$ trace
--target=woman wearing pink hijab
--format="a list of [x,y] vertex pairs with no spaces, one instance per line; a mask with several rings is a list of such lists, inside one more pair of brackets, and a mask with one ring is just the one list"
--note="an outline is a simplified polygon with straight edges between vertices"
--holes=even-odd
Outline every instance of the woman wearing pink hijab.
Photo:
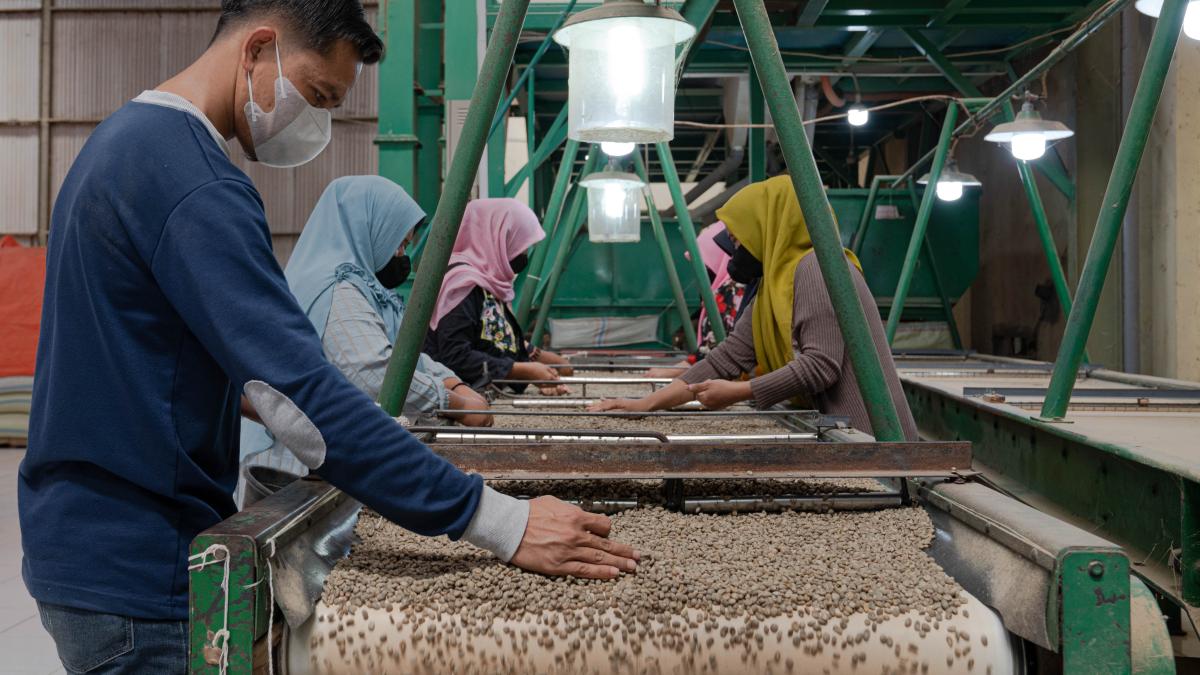
[[[714,239],[725,230],[725,224],[719,221],[704,229],[697,237],[701,258],[707,269],[716,304],[727,334],[731,333],[746,291],[745,285],[734,281],[726,269],[731,257]],[[707,320],[706,309],[702,303],[696,330],[701,351],[706,352],[716,346],[716,339]],[[671,367],[655,368],[647,372],[647,377],[678,377],[692,365],[688,360]]]
[[[517,199],[476,199],[468,204],[449,263],[424,345],[425,352],[455,372],[460,379],[479,390],[495,380],[556,380],[560,371],[546,364],[566,364],[565,358],[529,345],[509,306],[514,297],[513,281],[528,263],[527,250],[545,236],[535,214]],[[568,393],[564,385],[539,386],[544,394]]]

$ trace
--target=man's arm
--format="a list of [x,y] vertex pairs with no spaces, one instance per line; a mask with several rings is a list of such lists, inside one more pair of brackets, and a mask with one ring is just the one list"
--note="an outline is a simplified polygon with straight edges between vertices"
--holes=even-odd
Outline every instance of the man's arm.
[[[417,441],[325,360],[317,334],[292,296],[271,251],[269,236],[260,202],[250,185],[228,179],[208,184],[187,196],[168,217],[150,264],[154,276],[176,310],[228,376],[243,391],[268,428],[312,470],[388,518],[419,534],[464,538],[509,560],[521,549],[523,566],[552,573],[577,572],[606,579],[633,565],[633,550],[611,542],[608,551],[597,549],[592,538],[602,526],[571,510],[567,516],[540,505],[531,514],[530,505],[484,487],[480,476],[468,476]],[[549,522],[562,537],[570,530],[573,542],[525,540],[527,529],[545,529]],[[572,566],[578,560],[589,560],[586,567]]]

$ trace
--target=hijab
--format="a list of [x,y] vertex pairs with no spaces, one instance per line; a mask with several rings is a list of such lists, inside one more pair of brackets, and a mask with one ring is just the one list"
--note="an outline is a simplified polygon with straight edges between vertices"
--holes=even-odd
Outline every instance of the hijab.
[[[719,221],[703,229],[697,237],[701,258],[707,268],[716,275],[710,285],[715,295],[729,279],[729,274],[726,268],[731,257],[713,240],[726,227],[723,222]],[[703,335],[706,318],[706,308],[702,302],[697,327],[698,335]]]
[[[793,316],[796,267],[803,258],[813,251],[813,244],[790,176],[782,175],[749,185],[736,193],[716,214],[733,236],[763,264],[763,272],[752,314],[755,351],[761,372],[771,372],[784,366],[794,358],[793,337]],[[853,253],[847,249],[846,254],[850,261],[861,270],[861,264]]]
[[535,214],[522,202],[509,198],[476,199],[467,205],[430,325],[430,329],[436,329],[440,320],[461,303],[475,287],[483,288],[501,302],[508,303],[514,298],[513,282],[516,276],[510,261],[544,238],[545,234]]
[[286,266],[285,273],[290,289],[319,334],[323,336],[332,303],[334,287],[344,280],[358,289],[383,319],[390,342],[394,340],[404,311],[398,296],[378,282],[374,274],[390,261],[405,238],[425,218],[425,213],[401,187],[385,178],[377,176],[352,176],[337,179],[328,186],[315,207]]
[[[380,285],[374,273],[385,266],[414,227],[423,220],[425,214],[403,189],[388,179],[377,176],[350,176],[334,180],[326,189],[317,203],[286,266],[285,275],[291,291],[319,334],[323,337],[331,308],[334,288],[343,280],[356,287],[382,318],[390,341],[394,342],[403,314],[403,306],[398,295]],[[245,458],[272,447],[274,440],[264,426],[243,419],[241,435],[241,456]]]

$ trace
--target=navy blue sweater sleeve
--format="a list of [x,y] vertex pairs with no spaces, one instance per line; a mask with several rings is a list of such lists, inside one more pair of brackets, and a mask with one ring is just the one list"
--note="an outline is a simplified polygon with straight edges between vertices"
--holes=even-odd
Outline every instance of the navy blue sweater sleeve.
[[453,370],[458,377],[476,388],[485,386],[495,379],[504,379],[510,375],[514,364],[513,358],[487,352],[482,336],[483,291],[477,287],[439,321],[437,329],[428,331],[425,350],[433,358]]
[[259,380],[285,396],[313,423],[324,442],[325,456],[319,470],[322,477],[388,518],[413,531],[427,535],[447,534],[458,539],[467,527],[481,498],[482,480],[478,475],[468,476],[421,444],[327,362],[315,330],[292,296],[271,250],[269,233],[257,194],[246,184],[228,179],[211,182],[190,193],[169,216],[152,259],[151,271],[175,309],[237,387]]

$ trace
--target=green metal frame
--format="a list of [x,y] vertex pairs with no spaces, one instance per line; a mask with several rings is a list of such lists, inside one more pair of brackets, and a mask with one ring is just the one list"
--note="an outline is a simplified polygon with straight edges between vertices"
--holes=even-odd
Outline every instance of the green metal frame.
[[[953,307],[943,284],[939,265],[927,233],[921,238],[922,254],[930,270],[938,297],[941,303],[945,322],[951,334],[952,342],[956,350],[963,350],[963,344],[953,311]],[[916,191],[916,182],[910,178],[908,188],[911,202],[919,214],[922,202]],[[927,187],[926,193],[936,191]]]
[[530,262],[518,285],[518,299],[515,314],[519,324],[526,325],[536,290],[542,278],[541,273],[554,232],[560,219],[567,195],[571,187],[571,179],[580,144],[578,141],[572,139],[567,142],[556,177],[550,200],[543,218],[543,229],[546,235],[545,239],[534,247],[530,254]]
[[726,333],[699,248],[696,230],[689,213],[675,164],[669,145],[663,141],[655,146],[665,181],[670,191],[683,242],[689,253],[691,265],[706,313],[710,329],[713,333],[717,344],[725,340]]
[[860,300],[851,275],[838,230],[798,111],[791,93],[790,84],[763,0],[733,0],[765,97],[775,123],[780,142],[813,243],[824,282],[831,298],[863,399],[866,404],[875,437],[883,441],[903,441],[905,437]]
[[[957,120],[958,108],[957,104],[951,104],[947,108],[933,162],[929,173],[928,184],[921,201],[913,231],[909,244],[901,274],[891,305],[886,326],[886,334],[889,345],[893,342],[910,288],[918,259],[926,243],[926,234],[936,195],[936,186],[946,162],[953,140],[953,131]],[[948,319],[953,324],[952,313]]]
[[511,64],[529,0],[507,0],[503,5],[480,69],[461,137],[448,171],[442,195],[430,227],[431,232],[424,251],[404,320],[401,324],[380,392],[380,404],[389,414],[399,415],[407,395],[448,262],[461,222],[487,138],[488,123],[498,103],[507,72]]
[[[402,51],[396,57],[383,60],[378,67],[379,90],[388,94],[380,96],[378,132],[375,142],[379,149],[379,173],[395,182],[414,195],[416,190],[416,168],[417,150],[420,140],[417,135],[416,72],[413,52]],[[385,7],[381,29],[386,44],[415,44],[417,40],[417,0],[391,0]]]
[[1081,273],[1074,305],[1071,309],[1042,412],[1045,419],[1060,419],[1066,415],[1078,371],[1095,317],[1101,292],[1119,235],[1133,185],[1155,115],[1167,73],[1173,58],[1187,4],[1186,0],[1166,0],[1156,25],[1118,149],[1089,250]]
[[643,192],[653,233],[661,253],[664,268],[667,274],[675,305],[683,326],[685,342],[690,353],[697,353],[699,348],[698,337],[692,323],[690,313],[674,263],[674,257],[668,243],[662,219],[650,189],[650,181],[640,152],[633,153],[636,174],[647,184]]

